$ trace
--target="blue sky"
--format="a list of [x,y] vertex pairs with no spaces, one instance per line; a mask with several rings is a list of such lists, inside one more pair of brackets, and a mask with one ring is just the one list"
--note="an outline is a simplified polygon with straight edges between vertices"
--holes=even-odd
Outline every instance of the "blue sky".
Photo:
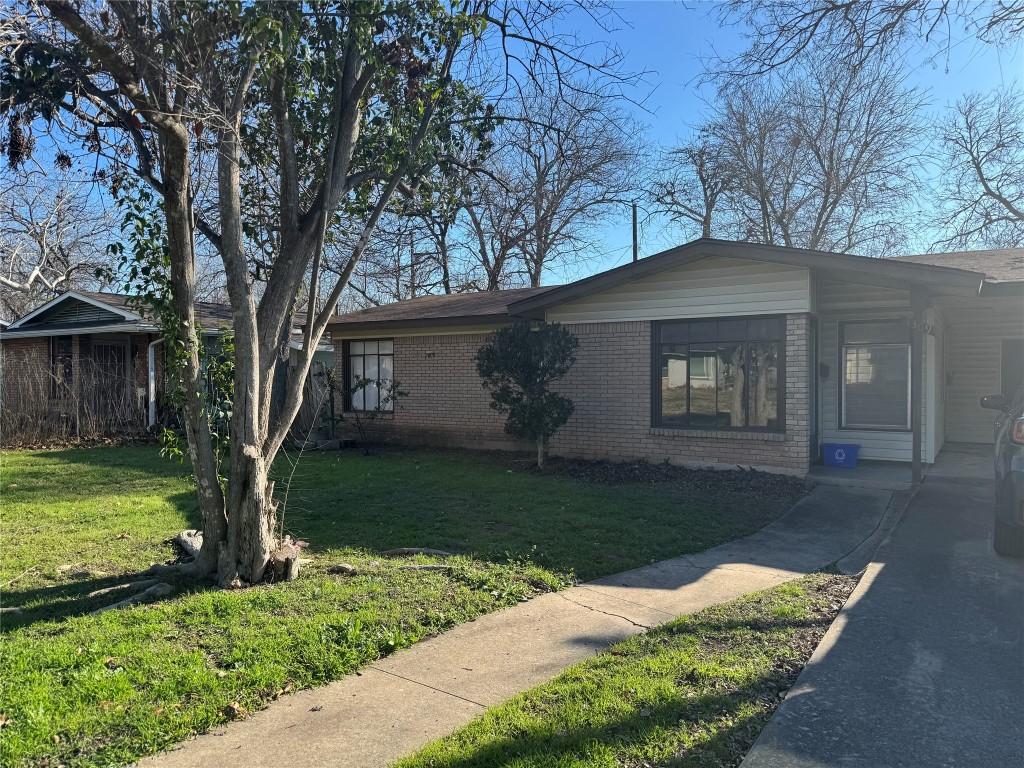
[[[635,117],[647,126],[650,141],[668,147],[685,137],[706,110],[705,102],[713,93],[707,88],[701,89],[695,81],[704,69],[704,59],[715,53],[722,55],[739,52],[746,46],[740,29],[720,25],[714,3],[703,2],[684,4],[670,0],[640,0],[618,4],[621,21],[611,37],[625,55],[625,68],[632,71],[649,71],[644,83],[631,94],[635,99],[645,99],[646,110],[635,108]],[[1015,47],[998,48],[980,43],[966,30],[953,30],[948,54],[918,45],[909,46],[902,52],[907,65],[907,84],[925,90],[930,104],[925,117],[935,120],[964,93],[1024,82],[1024,47],[1019,42]],[[627,262],[631,253],[630,214],[624,209],[620,215],[609,214],[607,227],[601,232],[597,260],[584,264],[565,267],[546,276],[545,283],[561,282]],[[679,242],[683,235],[654,226],[648,230],[641,245],[641,255],[652,253]],[[607,35],[582,15],[570,21],[584,39],[604,39]]]

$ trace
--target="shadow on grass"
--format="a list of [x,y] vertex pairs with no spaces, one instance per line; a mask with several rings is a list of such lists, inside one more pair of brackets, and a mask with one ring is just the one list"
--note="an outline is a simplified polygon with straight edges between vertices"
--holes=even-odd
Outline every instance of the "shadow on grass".
[[[152,576],[143,571],[100,575],[90,573],[86,564],[77,570],[83,575],[77,578],[75,568],[69,572],[69,580],[42,586],[20,589],[8,587],[3,590],[2,603],[4,608],[18,608],[16,612],[6,611],[0,620],[0,634],[42,621],[57,621],[88,613],[133,595],[136,591],[124,590],[90,597],[90,593],[138,580],[157,578],[175,587],[174,595],[186,589],[206,586],[205,582]],[[181,514],[187,527],[201,528],[201,519],[194,494],[190,492],[181,492],[165,497]],[[170,539],[179,531],[168,531],[168,553],[174,552]],[[75,450],[60,453],[76,453]]]
[[[126,589],[93,596],[92,593],[126,583],[155,578],[170,585],[174,590],[165,600],[182,592],[213,587],[213,581],[183,580],[153,576],[143,572],[95,578],[14,592],[4,592],[4,608],[17,607],[19,612],[5,613],[0,624],[0,634],[20,629],[39,622],[59,621],[90,613],[105,606],[111,605],[139,593],[142,589]],[[146,603],[150,605],[161,601],[157,599]]]
[[[673,699],[657,704],[640,704],[629,714],[599,722],[559,730],[557,718],[543,717],[544,727],[527,727],[517,734],[478,744],[458,745],[459,755],[432,755],[421,764],[442,768],[493,768],[504,765],[527,766],[555,766],[585,764],[590,754],[598,753],[604,758],[610,753],[625,764],[651,766],[688,766],[735,765],[751,746],[779,702],[778,691],[791,686],[796,676],[769,674],[760,676],[741,688],[689,697],[684,695],[685,687],[681,687]],[[659,752],[663,747],[666,733],[695,727],[707,736],[687,749],[683,747],[667,758],[627,758],[621,753],[632,752],[649,741]],[[739,714],[752,706],[757,709],[753,714]]]

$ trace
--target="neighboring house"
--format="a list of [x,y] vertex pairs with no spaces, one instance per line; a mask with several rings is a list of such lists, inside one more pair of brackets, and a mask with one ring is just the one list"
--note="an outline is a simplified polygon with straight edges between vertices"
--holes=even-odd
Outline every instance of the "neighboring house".
[[[419,298],[338,316],[329,326],[337,351],[338,375],[348,389],[358,379],[395,380],[406,395],[374,425],[385,439],[443,445],[517,448],[482,388],[472,358],[492,330],[519,319],[564,323],[579,339],[577,362],[558,388],[576,403],[573,417],[551,441],[552,454],[572,457],[644,460],[698,466],[748,466],[801,475],[819,458],[823,442],[858,444],[861,458],[912,462],[916,471],[933,461],[946,441],[991,442],[992,414],[979,408],[978,397],[1016,387],[1024,376],[1024,249],[885,259],[704,239],[562,286]],[[378,395],[372,386],[339,407],[348,415],[375,407]]]
[[[146,430],[159,424],[168,414],[161,408],[164,390],[163,351],[156,323],[131,307],[130,297],[121,294],[72,290],[60,295],[0,330],[0,354],[2,358],[2,399],[4,438],[16,438],[18,433],[46,435],[101,436]],[[196,304],[197,323],[211,344],[231,326],[231,308],[223,304],[200,302]],[[333,353],[328,345],[317,351],[317,358],[327,365],[333,365]]]

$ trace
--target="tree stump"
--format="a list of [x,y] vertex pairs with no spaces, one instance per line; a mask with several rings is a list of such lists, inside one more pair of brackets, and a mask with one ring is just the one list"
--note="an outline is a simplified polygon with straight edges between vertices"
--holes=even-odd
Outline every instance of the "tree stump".
[[289,537],[285,537],[280,546],[271,554],[271,563],[275,580],[282,579],[286,581],[293,581],[298,577],[300,568],[300,556],[301,550],[300,543],[294,541]]

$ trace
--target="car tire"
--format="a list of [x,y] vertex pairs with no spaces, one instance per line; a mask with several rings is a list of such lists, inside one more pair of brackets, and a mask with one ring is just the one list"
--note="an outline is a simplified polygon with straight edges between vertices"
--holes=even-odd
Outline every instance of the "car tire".
[[997,519],[994,525],[994,538],[993,543],[995,551],[1000,555],[1018,558],[1024,557],[1024,528],[1009,524]]

